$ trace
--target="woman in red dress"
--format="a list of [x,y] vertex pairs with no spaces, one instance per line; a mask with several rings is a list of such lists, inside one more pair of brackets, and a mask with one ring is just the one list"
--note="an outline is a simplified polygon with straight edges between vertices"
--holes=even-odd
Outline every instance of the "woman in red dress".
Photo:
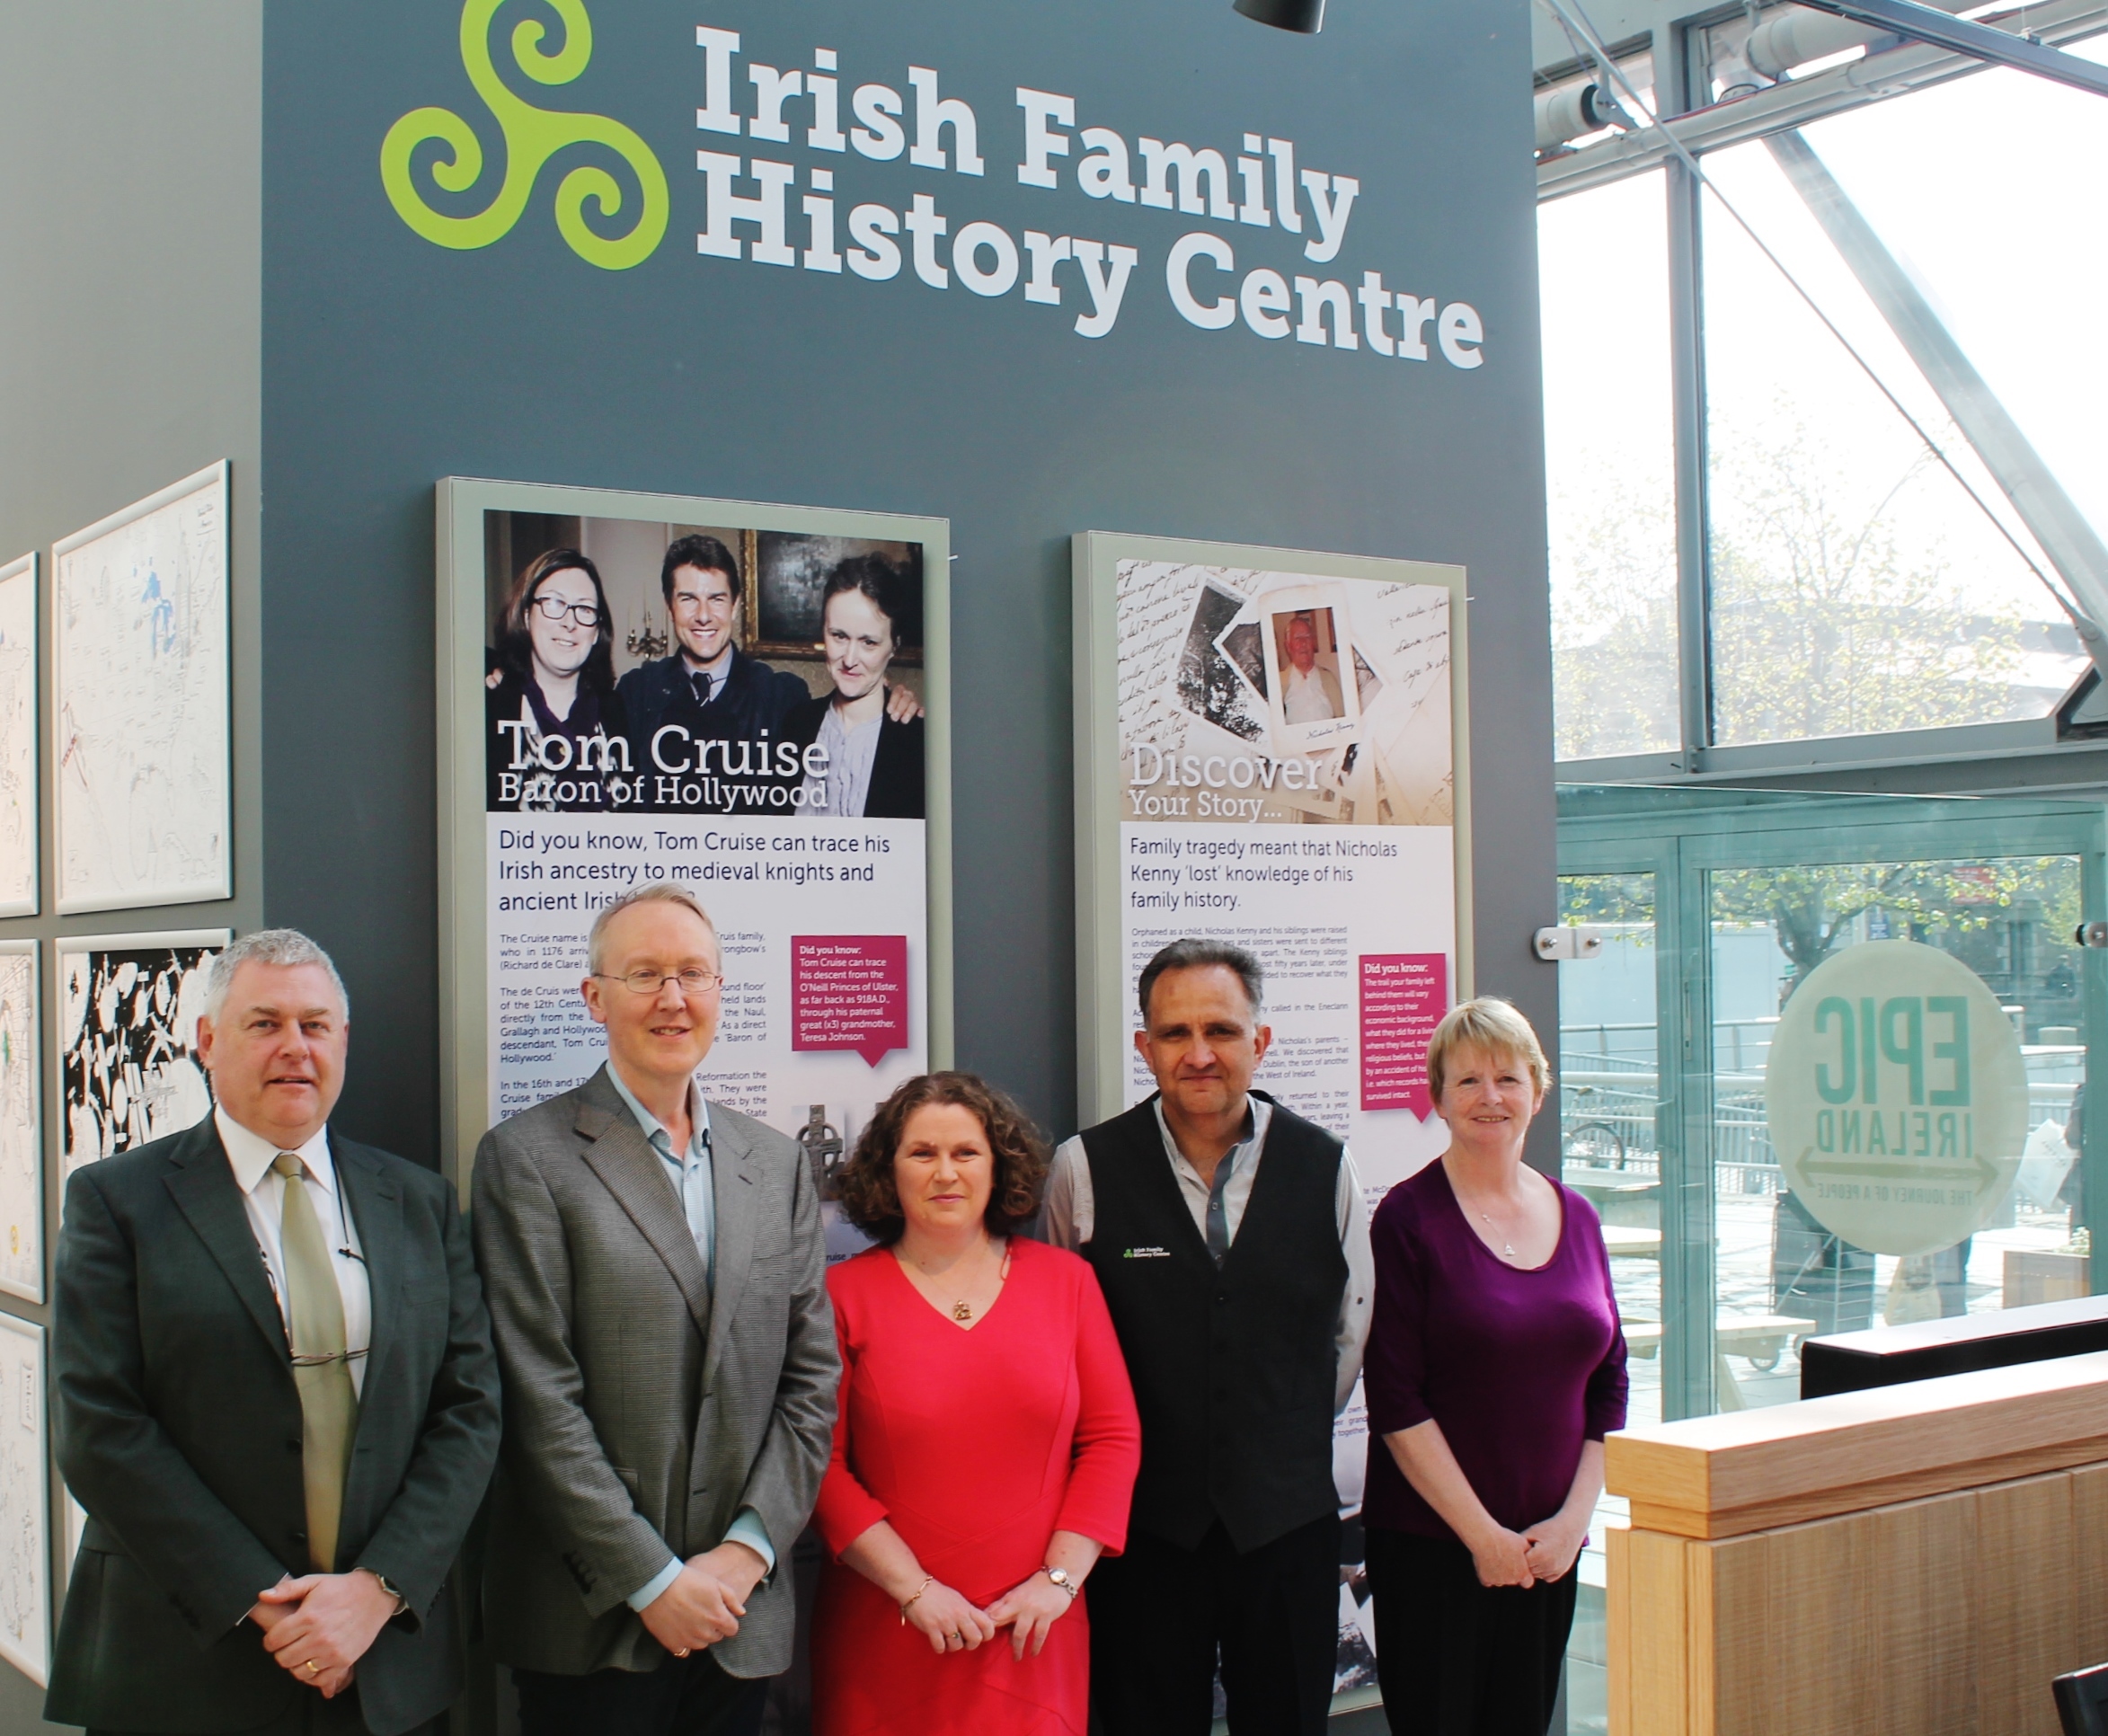
[[969,1074],[920,1076],[899,1087],[865,1129],[840,1180],[844,1212],[880,1244],[828,1273],[844,1368],[834,1450],[815,1516],[830,1554],[812,1640],[815,1736],[912,1732],[917,1736],[1084,1736],[1087,1723],[1089,1642],[1081,1586],[1101,1554],[1122,1548],[1139,1456],[1139,1425],[1124,1361],[1094,1273],[1081,1258],[1014,1235],[1037,1209],[1048,1155],[1026,1120],[1000,1094]]

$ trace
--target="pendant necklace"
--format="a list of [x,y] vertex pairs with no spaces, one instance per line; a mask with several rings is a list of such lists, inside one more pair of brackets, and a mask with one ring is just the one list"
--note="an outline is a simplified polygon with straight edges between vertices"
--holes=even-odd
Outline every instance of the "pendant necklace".
[[[1511,1242],[1503,1237],[1501,1253],[1504,1258],[1512,1262],[1518,1258]],[[1497,1237],[1502,1234],[1489,1215],[1482,1209],[1479,1214],[1482,1219]]]
[[[975,1316],[972,1306],[963,1298],[954,1301],[950,1310],[951,1316],[955,1322],[964,1324],[971,1322]],[[1010,1249],[1006,1242],[998,1274],[998,1294],[1003,1284],[1006,1283],[1011,1263]]]

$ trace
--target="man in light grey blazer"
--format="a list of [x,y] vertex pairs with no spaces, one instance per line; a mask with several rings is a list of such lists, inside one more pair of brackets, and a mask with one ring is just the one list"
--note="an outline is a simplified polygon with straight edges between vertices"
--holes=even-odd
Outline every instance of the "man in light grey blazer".
[[701,1097],[692,1080],[717,1031],[722,956],[711,920],[686,889],[663,882],[637,889],[603,909],[593,926],[584,999],[608,1038],[608,1062],[589,1081],[493,1128],[475,1156],[473,1222],[504,1380],[504,1436],[492,1508],[483,1604],[496,1657],[515,1668],[523,1736],[750,1736],[760,1728],[768,1678],[789,1665],[796,1607],[787,1557],[813,1506],[830,1450],[838,1367],[818,1197],[805,1156],[790,1138]]

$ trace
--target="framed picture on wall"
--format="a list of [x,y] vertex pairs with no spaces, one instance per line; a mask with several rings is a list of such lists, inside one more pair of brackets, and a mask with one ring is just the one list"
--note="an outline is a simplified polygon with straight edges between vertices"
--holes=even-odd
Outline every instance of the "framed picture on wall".
[[712,1099],[799,1134],[821,1176],[898,1082],[949,1060],[952,1046],[947,524],[940,519],[450,478],[439,485],[439,803],[445,1155],[465,1189],[467,1160],[488,1126],[591,1076],[606,1050],[578,992],[593,917],[621,891],[659,880],[689,886],[710,912],[725,955],[719,1032],[699,1078]]
[[757,531],[750,534],[752,584],[748,619],[752,620],[756,655],[810,658],[823,637],[823,595],[828,580],[844,560],[862,554],[875,554],[897,566],[903,579],[903,594],[908,604],[899,624],[897,661],[902,668],[920,666],[924,657],[921,612],[923,546],[918,543],[851,538],[785,531]]
[[227,465],[222,461],[55,544],[51,747],[57,834],[57,909],[63,914],[222,899],[231,894],[230,616]]
[[33,553],[0,566],[0,916],[32,915],[39,908],[40,835],[38,757],[38,602],[39,559]]
[[42,1027],[38,943],[32,940],[0,942],[0,1291],[40,1305],[45,1298],[45,1278]]
[[48,1685],[51,1616],[49,1530],[50,1466],[46,1422],[46,1333],[42,1327],[0,1311],[0,1655],[40,1687]]
[[210,1088],[196,1053],[196,1031],[212,959],[232,940],[230,930],[218,929],[58,938],[55,943],[59,1022],[58,1041],[63,1112],[61,1147],[63,1173],[196,1124],[211,1108]]

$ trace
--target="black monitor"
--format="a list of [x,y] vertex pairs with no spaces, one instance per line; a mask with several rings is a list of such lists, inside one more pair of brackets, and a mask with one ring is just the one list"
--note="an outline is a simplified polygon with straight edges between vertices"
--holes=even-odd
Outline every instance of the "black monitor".
[[1816,1398],[1876,1386],[2108,1350],[2108,1296],[2098,1296],[1808,1339],[1801,1346],[1801,1398]]

